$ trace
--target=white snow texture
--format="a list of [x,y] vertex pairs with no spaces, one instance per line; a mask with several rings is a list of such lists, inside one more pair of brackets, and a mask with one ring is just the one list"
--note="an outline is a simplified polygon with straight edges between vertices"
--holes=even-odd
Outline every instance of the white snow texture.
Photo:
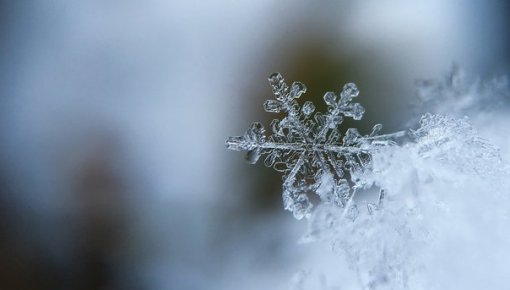
[[[296,100],[307,88],[297,81],[289,88],[278,73],[269,77],[276,99],[265,102],[265,111],[287,113],[283,120],[274,120],[271,126],[273,134],[266,139],[262,125],[255,123],[244,136],[228,138],[226,144],[229,149],[248,151],[248,160],[253,163],[262,155],[267,154],[265,164],[284,173],[283,194],[284,208],[291,211],[297,219],[307,218],[310,229],[301,242],[319,242],[331,245],[331,254],[346,261],[355,279],[337,278],[334,270],[319,274],[323,280],[336,281],[319,285],[312,284],[314,268],[310,269],[294,277],[293,289],[510,289],[510,204],[508,196],[510,192],[510,172],[507,163],[508,133],[508,80],[503,77],[488,81],[470,81],[456,68],[445,80],[420,82],[418,88],[421,104],[428,112],[421,117],[416,129],[379,136],[381,125],[375,125],[372,134],[362,136],[355,128],[340,133],[337,128],[346,116],[359,121],[365,111],[360,104],[351,104],[352,98],[359,95],[355,84],[346,84],[338,101],[335,94],[327,92],[324,98],[329,110],[326,114],[314,113],[315,106],[308,102],[300,108]],[[321,202],[313,207],[309,199],[309,194],[317,194]]]

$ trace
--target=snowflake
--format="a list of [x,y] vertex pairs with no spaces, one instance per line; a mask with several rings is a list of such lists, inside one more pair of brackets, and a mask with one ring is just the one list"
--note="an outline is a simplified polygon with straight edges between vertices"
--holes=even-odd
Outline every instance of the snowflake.
[[[405,132],[397,132],[392,134],[378,135],[383,126],[377,123],[369,135],[361,135],[356,128],[348,128],[343,136],[338,129],[346,117],[356,120],[362,119],[365,109],[359,104],[351,101],[360,94],[355,84],[347,82],[338,96],[333,92],[325,92],[324,99],[327,106],[327,113],[315,112],[315,105],[309,101],[300,106],[296,100],[306,92],[306,85],[296,81],[289,87],[280,73],[274,73],[268,78],[275,98],[264,102],[264,110],[273,113],[285,113],[285,118],[273,120],[270,125],[272,134],[266,136],[264,127],[258,122],[253,123],[243,136],[227,137],[226,146],[230,150],[247,151],[246,159],[254,165],[263,155],[265,165],[283,173],[283,198],[284,208],[292,212],[295,218],[300,219],[310,216],[312,205],[307,194],[313,192],[319,195],[322,202],[336,205],[344,209],[344,214],[353,218],[357,217],[357,207],[353,202],[353,198],[359,189],[371,186],[362,177],[370,173],[372,154],[381,148],[395,144],[394,139],[403,136]],[[382,199],[385,194],[382,190],[378,198]],[[369,212],[375,205],[369,204]]]

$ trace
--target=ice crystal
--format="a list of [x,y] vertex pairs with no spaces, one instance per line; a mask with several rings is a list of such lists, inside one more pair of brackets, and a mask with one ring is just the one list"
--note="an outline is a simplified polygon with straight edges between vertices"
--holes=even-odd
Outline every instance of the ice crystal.
[[[383,207],[375,207],[370,214],[360,215],[354,220],[346,219],[341,209],[325,204],[318,207],[311,215],[308,234],[303,237],[302,242],[328,241],[335,252],[341,254],[347,263],[354,270],[360,289],[445,289],[435,284],[428,274],[434,272],[426,267],[434,252],[444,247],[437,241],[450,234],[455,227],[464,227],[476,233],[492,232],[488,228],[496,225],[503,227],[509,199],[505,197],[508,187],[508,173],[504,168],[499,152],[494,146],[480,137],[466,119],[458,119],[442,115],[425,114],[420,120],[419,128],[411,131],[408,142],[400,146],[385,147],[372,155],[372,182],[385,189]],[[479,224],[484,222],[482,216],[490,216],[490,222],[479,228]],[[474,225],[463,223],[473,216],[477,217]],[[507,249],[506,244],[493,243],[495,247]],[[502,212],[501,217],[491,211],[491,207]],[[456,247],[464,246],[463,242],[454,239]],[[495,232],[498,237],[504,235],[499,228]],[[434,255],[434,259],[442,259]]]
[[[454,167],[457,172],[468,171],[472,170],[479,175],[487,176],[493,174],[494,168],[499,168],[498,164],[502,162],[498,149],[487,141],[479,136],[476,131],[467,121],[467,117],[461,119],[457,119],[443,115],[434,115],[427,113],[420,120],[420,128],[416,130],[411,130],[413,136],[415,140],[417,151],[421,158],[434,158]],[[463,143],[463,146],[458,145]]]
[[318,194],[322,202],[334,204],[344,209],[345,215],[355,218],[357,214],[357,207],[352,201],[357,190],[369,186],[361,176],[370,170],[372,154],[383,147],[393,145],[395,138],[403,136],[404,131],[391,134],[379,135],[382,125],[377,123],[369,135],[361,135],[356,128],[350,128],[343,134],[338,130],[345,118],[360,120],[365,111],[361,104],[351,102],[360,93],[355,83],[346,83],[339,95],[332,92],[325,93],[323,99],[327,106],[327,113],[315,112],[314,103],[307,101],[301,107],[296,100],[307,91],[303,83],[293,82],[289,87],[280,73],[274,73],[268,78],[275,98],[264,102],[264,109],[271,113],[285,113],[285,118],[273,120],[270,125],[270,135],[266,136],[264,127],[258,122],[253,123],[243,136],[229,137],[226,141],[226,148],[246,152],[246,159],[251,163],[256,163],[263,155],[265,165],[283,173],[283,200],[284,208],[292,212],[295,218],[301,219],[310,215],[312,204],[307,194],[311,192]]
[[[510,141],[507,137],[510,133],[510,127],[507,126],[508,122],[508,111],[510,108],[510,79],[508,75],[497,74],[490,77],[482,77],[470,75],[455,65],[446,75],[441,78],[417,81],[416,91],[418,99],[415,103],[415,113],[421,115],[426,112],[448,116],[456,118],[462,118],[468,115],[470,124],[479,129],[480,135],[489,140],[493,144],[498,146],[501,150],[501,155],[506,158],[510,157]],[[408,126],[415,126],[415,123],[408,122]]]
[[[351,127],[342,134],[338,129],[344,118],[361,119],[365,110],[361,105],[352,101],[360,93],[354,84],[346,84],[339,95],[329,92],[323,96],[328,109],[326,113],[315,112],[315,106],[307,101],[300,107],[296,100],[307,90],[303,84],[296,82],[289,87],[278,73],[269,78],[276,99],[264,102],[265,111],[285,114],[283,118],[272,121],[269,136],[260,123],[254,123],[243,136],[227,138],[227,148],[247,151],[247,159],[253,163],[263,156],[266,165],[273,167],[284,174],[283,191],[284,207],[293,212],[296,218],[308,217],[309,230],[301,242],[319,241],[328,243],[336,254],[340,254],[355,275],[344,276],[336,286],[342,289],[471,289],[497,288],[496,284],[507,280],[509,249],[510,167],[504,162],[499,149],[491,143],[497,135],[507,139],[508,134],[503,133],[508,123],[507,111],[502,110],[500,118],[503,122],[495,123],[490,104],[497,104],[498,108],[507,101],[508,84],[503,77],[497,81],[468,83],[457,71],[445,82],[422,84],[422,94],[431,97],[422,104],[429,112],[420,117],[417,129],[408,131],[407,138],[398,144],[395,139],[404,135],[403,131],[380,136],[381,125],[375,125],[371,134],[363,135]],[[375,188],[384,189],[365,206],[366,210],[361,215],[361,205],[354,195],[362,189],[377,195]],[[297,274],[295,281],[296,289],[318,289],[309,285],[311,271]],[[323,201],[313,210],[308,196],[312,191]],[[479,126],[469,123],[483,112],[490,122],[484,122]],[[470,273],[460,280],[453,273]],[[486,139],[477,134],[476,126]],[[473,265],[485,265],[477,268],[473,272]]]

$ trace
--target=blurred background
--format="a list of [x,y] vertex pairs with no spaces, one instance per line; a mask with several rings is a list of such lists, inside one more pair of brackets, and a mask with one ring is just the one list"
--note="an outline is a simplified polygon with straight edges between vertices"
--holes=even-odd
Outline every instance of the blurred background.
[[[315,101],[319,110],[323,109],[321,99],[325,91],[339,91],[345,82],[355,82],[362,91],[359,100],[367,110],[363,121],[345,124],[367,132],[374,123],[384,123],[386,132],[405,128],[409,121],[419,117],[411,107],[416,101],[415,80],[443,77],[455,63],[470,73],[488,77],[508,72],[510,62],[509,5],[507,1],[378,0],[360,1],[115,1],[4,1],[0,5],[0,289],[288,289],[296,272],[311,264],[328,265],[328,254],[320,254],[315,246],[296,243],[307,225],[283,210],[281,199],[281,176],[262,165],[249,166],[239,153],[225,150],[225,137],[242,134],[253,120],[268,124],[275,116],[264,112],[261,103],[272,95],[266,77],[277,70],[290,81],[298,80],[306,84],[309,92],[302,99]],[[340,263],[335,270],[341,275],[344,266]]]

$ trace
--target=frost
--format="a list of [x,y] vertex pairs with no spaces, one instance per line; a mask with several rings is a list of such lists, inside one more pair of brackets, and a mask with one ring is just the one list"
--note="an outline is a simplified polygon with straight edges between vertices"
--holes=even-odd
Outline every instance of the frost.
[[[490,82],[476,82],[472,85],[456,73],[446,82],[422,84],[421,90],[430,92],[423,104],[435,114],[426,113],[422,116],[416,129],[380,136],[381,124],[375,125],[369,135],[363,135],[352,127],[341,133],[338,128],[345,118],[362,119],[364,107],[351,101],[360,93],[354,84],[346,84],[340,94],[329,92],[324,95],[328,113],[315,112],[315,105],[306,101],[301,108],[296,100],[307,90],[303,84],[295,82],[289,87],[278,73],[269,78],[276,99],[264,102],[265,111],[285,114],[284,118],[272,120],[268,137],[261,123],[254,123],[243,136],[231,137],[226,140],[226,148],[247,152],[247,160],[253,164],[263,155],[265,164],[284,174],[283,189],[284,208],[292,212],[297,219],[308,218],[309,230],[300,241],[305,243],[321,241],[330,245],[334,254],[340,255],[352,271],[357,284],[333,285],[340,289],[498,289],[508,280],[510,221],[510,171],[500,154],[500,150],[486,139],[482,138],[465,114],[478,112],[488,108],[490,102],[503,102],[508,93],[507,83],[502,79]],[[318,289],[307,282],[313,278],[302,273],[295,277],[295,289]],[[315,193],[321,201],[312,211],[309,193]],[[502,126],[491,129],[501,136]],[[364,197],[354,196],[363,191]],[[480,129],[487,134],[487,126]],[[451,108],[452,114],[444,113]]]
[[432,157],[450,166],[455,167],[451,169],[459,171],[468,171],[472,170],[477,174],[487,176],[494,173],[493,170],[501,167],[502,161],[498,149],[487,141],[480,137],[471,125],[467,121],[467,117],[461,119],[457,119],[442,115],[434,115],[426,113],[420,120],[421,127],[412,132],[416,140],[416,149],[421,158],[428,158]]
[[469,117],[469,122],[475,127],[479,129],[480,135],[487,139],[492,143],[500,147],[502,156],[510,158],[510,142],[507,137],[510,133],[510,128],[507,126],[508,122],[508,112],[510,109],[510,83],[508,75],[497,75],[493,77],[487,78],[472,76],[455,66],[445,77],[437,79],[425,80],[417,82],[417,93],[419,100],[417,104],[415,112],[419,115],[428,112],[458,118]]
[[305,102],[301,108],[296,100],[306,92],[306,85],[296,81],[289,87],[280,73],[274,73],[268,78],[275,98],[264,102],[264,109],[271,113],[284,112],[285,118],[272,120],[270,127],[271,134],[266,137],[264,127],[259,123],[253,123],[243,136],[229,137],[226,141],[226,147],[233,150],[247,151],[246,158],[251,163],[255,163],[264,155],[264,164],[284,174],[283,191],[283,200],[284,208],[292,212],[298,220],[311,214],[312,205],[307,194],[311,192],[318,193],[321,201],[334,204],[345,209],[345,214],[355,217],[356,206],[353,202],[353,197],[359,189],[369,186],[360,177],[371,167],[371,155],[382,147],[394,145],[393,139],[403,136],[404,132],[382,135],[378,135],[383,126],[377,123],[369,135],[361,135],[356,128],[349,128],[343,135],[338,129],[345,118],[360,120],[366,110],[358,103],[352,103],[353,98],[358,97],[359,91],[354,83],[346,83],[339,95],[332,92],[326,92],[323,98],[327,106],[327,113],[316,112],[313,102]]
[[[429,268],[431,256],[435,258],[432,264],[449,264],[433,254],[442,251],[444,246],[438,240],[449,246],[452,234],[455,247],[465,247],[472,251],[471,245],[464,246],[465,241],[459,241],[456,236],[459,231],[473,231],[478,234],[487,234],[501,238],[509,233],[508,229],[503,230],[509,203],[506,194],[510,187],[507,181],[509,177],[496,148],[478,136],[466,119],[457,119],[441,115],[426,114],[421,119],[419,128],[411,131],[409,142],[400,146],[386,147],[374,153],[371,168],[373,174],[369,177],[373,183],[384,189],[380,204],[369,204],[369,214],[358,214],[356,219],[345,218],[342,209],[328,204],[320,205],[311,216],[308,233],[302,238],[302,242],[327,241],[332,245],[334,251],[343,257],[354,272],[361,289],[444,289],[448,287],[436,285],[433,277],[427,275],[435,271]],[[509,248],[506,243],[491,243],[492,247],[504,252]],[[480,221],[482,216],[490,217],[490,223]],[[461,252],[461,258],[471,258]],[[498,207],[499,213],[492,212]],[[472,219],[476,222],[464,223]]]

